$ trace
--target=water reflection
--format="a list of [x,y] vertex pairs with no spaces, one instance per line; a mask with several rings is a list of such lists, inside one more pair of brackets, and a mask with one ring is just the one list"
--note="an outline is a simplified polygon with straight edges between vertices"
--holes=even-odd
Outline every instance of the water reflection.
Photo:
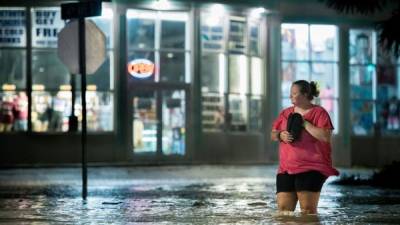
[[293,212],[277,212],[272,215],[272,216],[274,220],[280,224],[304,224],[317,225],[322,224],[318,215],[314,214],[307,215],[299,213]]
[[[27,185],[15,178],[12,184],[6,182],[0,171],[0,223],[22,224],[47,223],[70,224],[125,224],[130,223],[147,224],[349,224],[371,224],[400,223],[400,190],[375,189],[367,186],[350,187],[325,184],[322,192],[317,215],[302,215],[298,207],[293,213],[277,213],[275,194],[274,171],[266,167],[244,167],[239,169],[240,173],[231,169],[217,167],[213,169],[207,168],[207,173],[193,172],[196,176],[190,176],[190,171],[180,170],[171,173],[181,178],[174,178],[158,172],[137,176],[125,175],[118,178],[118,174],[130,174],[119,170],[114,171],[116,176],[112,179],[105,179],[109,174],[103,174],[99,177],[92,176],[89,180],[89,198],[85,201],[81,201],[80,186],[75,185],[80,176],[71,179],[64,186],[57,182],[49,181],[34,185],[28,180]],[[224,176],[211,175],[210,171]],[[226,176],[230,172],[237,175]],[[267,173],[260,173],[260,171],[270,171]],[[242,173],[251,171],[251,174]]]

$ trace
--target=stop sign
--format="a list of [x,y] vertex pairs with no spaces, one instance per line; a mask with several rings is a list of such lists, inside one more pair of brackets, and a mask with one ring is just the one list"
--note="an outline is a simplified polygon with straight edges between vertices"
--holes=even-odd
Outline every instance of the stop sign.
[[[85,34],[86,56],[86,74],[93,74],[102,65],[106,58],[106,38],[104,34],[96,25],[93,21],[89,20],[85,20]],[[80,74],[79,65],[79,52],[78,29],[78,21],[74,20],[66,25],[58,34],[58,56],[61,60],[67,67],[70,73],[75,74]]]

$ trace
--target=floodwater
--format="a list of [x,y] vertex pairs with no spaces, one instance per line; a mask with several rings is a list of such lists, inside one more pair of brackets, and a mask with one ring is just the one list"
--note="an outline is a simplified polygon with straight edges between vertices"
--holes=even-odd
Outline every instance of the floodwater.
[[[178,224],[400,224],[400,190],[380,189],[364,186],[339,186],[329,183],[336,178],[330,178],[322,190],[318,215],[301,215],[298,207],[294,213],[279,214],[276,209],[275,192],[275,165],[267,166],[174,166],[152,167],[101,167],[89,168],[88,197],[85,202],[81,197],[81,172],[79,168],[10,169],[0,171],[0,224],[169,224],[173,225]],[[366,176],[373,172],[368,170],[340,170],[349,173],[356,173]]]

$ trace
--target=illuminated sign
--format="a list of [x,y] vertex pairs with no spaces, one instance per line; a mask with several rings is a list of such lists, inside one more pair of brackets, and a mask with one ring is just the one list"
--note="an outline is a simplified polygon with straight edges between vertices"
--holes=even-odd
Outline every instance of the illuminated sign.
[[129,62],[128,65],[128,71],[133,77],[141,79],[145,79],[151,77],[154,73],[155,66],[154,63],[149,60],[145,59],[136,59],[134,60]]

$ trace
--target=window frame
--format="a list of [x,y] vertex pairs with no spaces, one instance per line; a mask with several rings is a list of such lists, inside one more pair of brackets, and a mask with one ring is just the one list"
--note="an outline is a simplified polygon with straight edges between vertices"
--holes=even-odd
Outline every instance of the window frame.
[[[5,5],[0,7],[0,10],[12,10],[24,12],[24,19],[25,23],[17,27],[23,29],[24,35],[20,45],[13,46],[12,44],[9,45],[5,44],[0,46],[0,50],[21,51],[22,56],[21,58],[24,70],[23,68],[22,74],[24,82],[20,87],[15,83],[2,83],[0,89],[1,96],[8,96],[12,95],[14,97],[18,96],[18,92],[23,92],[28,99],[29,92],[28,94],[29,90],[27,86],[29,73],[27,65],[27,60],[29,47],[28,43],[29,37],[28,38],[29,33],[28,29],[29,27],[28,22],[29,14],[29,8],[25,6],[15,6],[11,5],[9,6]],[[0,134],[4,134],[24,132],[29,132],[29,100],[27,99],[28,102],[26,112],[27,110],[28,116],[26,123],[26,130],[19,130],[17,131],[13,130],[9,130],[1,131]],[[14,120],[10,129],[16,124]],[[15,105],[15,98],[13,101]],[[2,101],[0,98],[0,102]]]
[[[154,79],[150,80],[140,80],[135,78],[131,79],[133,83],[139,83],[143,84],[147,83],[181,85],[187,85],[191,83],[191,69],[190,67],[192,51],[190,41],[190,13],[186,11],[172,12],[157,10],[147,10],[131,8],[126,8],[126,30],[127,60],[130,60],[130,56],[136,52],[151,52],[154,56],[154,62],[152,62],[155,66],[154,75],[153,73]],[[131,46],[129,42],[129,19],[146,19],[154,21],[154,48],[143,48]],[[163,81],[160,76],[160,72],[162,67],[161,62],[161,54],[166,52],[171,53],[180,53],[184,54],[185,61],[184,68],[185,73],[183,82],[170,81],[170,80]],[[162,21],[183,21],[185,24],[185,42],[183,48],[162,48],[161,43]],[[171,14],[180,15],[177,20],[168,18]],[[127,76],[132,76],[127,73]],[[133,15],[139,15],[136,17]]]
[[[375,132],[374,124],[376,123],[377,119],[377,104],[380,100],[377,99],[377,93],[376,95],[377,87],[377,34],[375,30],[371,28],[358,28],[354,27],[349,29],[348,37],[349,43],[349,49],[347,54],[349,55],[348,70],[349,76],[350,98],[350,113],[351,117],[350,121],[352,125],[351,134],[353,136],[363,137],[367,136],[373,136]],[[358,62],[352,62],[351,57],[351,31],[367,32],[371,32],[372,41],[370,39],[371,55],[371,61],[362,63]],[[373,73],[371,79],[371,98],[358,97],[353,97],[352,91],[353,89],[351,88],[352,84],[351,80],[352,78],[352,68],[363,68],[368,69],[368,67],[373,68]],[[353,110],[353,104],[358,104],[356,103],[366,106],[370,104],[372,105],[372,109],[367,113],[372,113],[372,123],[370,131],[364,134],[356,133],[354,130],[356,126],[352,119],[355,114]]]
[[[93,84],[87,83],[88,88],[87,92],[106,93],[111,96],[111,130],[102,131],[100,130],[92,130],[88,129],[88,134],[97,134],[114,133],[116,128],[115,121],[115,112],[116,108],[115,93],[115,70],[114,66],[115,62],[115,39],[114,35],[115,25],[115,11],[112,6],[104,2],[103,7],[103,11],[105,9],[112,13],[110,28],[111,30],[110,35],[110,45],[106,47],[107,54],[110,58],[110,65],[109,69],[110,77],[110,86],[108,90],[93,90]],[[32,107],[33,102],[32,98],[35,93],[51,95],[51,93],[61,92],[64,93],[70,92],[72,97],[71,82],[75,82],[75,116],[76,112],[78,99],[82,96],[78,95],[81,91],[79,79],[78,75],[73,75],[68,72],[70,77],[70,81],[69,84],[61,85],[60,89],[55,88],[35,90],[32,78],[33,74],[31,65],[29,72],[31,86],[29,89],[29,94],[31,99],[29,107],[30,115],[33,112]],[[36,135],[59,134],[65,134],[69,131],[48,131],[50,130],[42,131],[33,131],[32,116],[30,116],[28,122],[29,132]],[[28,51],[31,56],[34,50],[43,51],[56,51],[58,46],[52,47],[33,47],[33,38],[27,38],[32,42],[28,44]],[[57,8],[61,11],[61,6],[57,4],[50,5],[35,5],[26,7],[28,13],[33,13],[33,9],[38,8],[44,9],[48,8],[51,9]],[[31,36],[33,36],[33,22],[32,18],[26,23],[31,32]],[[81,121],[78,121],[78,130],[81,130]],[[102,15],[94,19],[101,19],[102,16],[110,16],[108,15]],[[28,62],[32,65],[32,59],[26,59],[30,61]],[[64,91],[61,86],[64,86]]]
[[[249,14],[234,12],[226,12],[224,16],[218,14],[221,20],[222,30],[223,41],[220,49],[205,49],[201,39],[201,57],[212,54],[218,55],[220,68],[219,75],[219,91],[204,91],[207,89],[201,81],[202,92],[201,93],[201,99],[206,98],[210,95],[218,95],[221,99],[219,108],[223,107],[223,115],[225,118],[223,126],[212,129],[204,127],[208,124],[204,119],[204,115],[212,113],[205,110],[203,106],[209,104],[202,100],[202,121],[203,132],[215,132],[238,133],[244,134],[253,133],[259,133],[263,132],[265,128],[264,123],[264,112],[263,108],[265,97],[265,86],[264,82],[265,76],[265,68],[263,64],[265,60],[265,51],[262,37],[264,33],[265,17],[254,18]],[[241,69],[245,70],[245,77],[238,77],[240,82],[246,82],[239,88],[244,90],[237,92],[231,92],[231,85],[232,75],[230,65],[231,58],[236,56],[243,57],[247,65]],[[243,52],[232,51],[229,45],[231,43],[230,26],[231,21],[238,21],[244,23],[243,32],[243,44],[244,48]],[[253,57],[261,60],[260,71],[261,69],[261,93],[253,93],[252,80],[253,77],[251,65]],[[249,112],[250,108],[250,101],[254,98],[258,98],[261,102],[260,113],[261,117],[259,118],[261,126],[254,130],[250,125],[251,116]],[[241,101],[242,109],[241,113],[244,120],[244,124],[233,124],[231,110],[231,101],[239,98],[244,100]],[[251,27],[258,27],[258,53],[255,54],[250,51],[251,42],[255,40],[250,37]],[[200,15],[200,35],[203,35],[202,30],[203,25],[207,26],[208,15],[215,15],[206,8],[201,10]],[[212,114],[219,114],[215,110]]]
[[[281,38],[280,48],[281,54],[280,60],[281,68],[281,83],[283,80],[283,68],[284,64],[294,64],[296,69],[298,65],[304,64],[307,68],[307,77],[305,80],[319,82],[314,78],[313,67],[315,64],[328,65],[332,65],[333,71],[333,80],[335,87],[332,97],[324,98],[317,98],[313,101],[317,101],[314,103],[320,105],[321,100],[323,101],[329,100],[333,101],[333,109],[331,117],[332,122],[334,126],[333,134],[338,134],[340,129],[339,126],[339,111],[338,107],[339,97],[339,80],[340,76],[339,71],[340,67],[339,56],[339,26],[335,24],[324,24],[305,22],[307,23],[287,22],[282,22],[280,28],[281,26],[281,36],[285,25],[303,25],[307,27],[307,54],[306,59],[286,59],[283,53],[283,49],[282,44],[283,42]],[[311,35],[311,26],[332,26],[335,30],[335,37],[334,44],[336,47],[333,51],[333,58],[328,60],[326,59],[320,59],[316,60],[313,56],[312,46],[313,46]],[[281,109],[285,108],[289,105],[291,105],[290,100],[290,93],[283,93],[281,88],[280,90],[281,94]],[[291,83],[299,79],[295,78],[293,81],[287,81]]]

